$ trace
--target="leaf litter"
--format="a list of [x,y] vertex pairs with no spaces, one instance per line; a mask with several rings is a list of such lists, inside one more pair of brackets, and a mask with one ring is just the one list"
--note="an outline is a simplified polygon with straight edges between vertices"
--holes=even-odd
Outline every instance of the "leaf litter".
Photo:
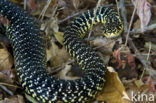
[[[155,85],[156,85],[156,48],[156,35],[155,37],[156,29],[156,2],[153,0],[122,0],[118,1],[112,0],[49,0],[49,2],[42,0],[26,0],[26,2],[18,0],[9,0],[22,7],[26,7],[25,9],[37,20],[40,26],[42,31],[45,36],[47,49],[47,59],[48,71],[53,75],[59,78],[64,79],[71,80],[80,78],[83,73],[79,66],[75,63],[74,59],[70,57],[68,53],[65,49],[63,43],[63,33],[67,24],[80,14],[87,10],[96,6],[99,1],[100,5],[110,7],[119,10],[119,13],[124,7],[126,12],[120,12],[124,19],[124,24],[128,23],[132,25],[129,31],[123,31],[122,35],[117,39],[111,39],[111,40],[101,37],[101,32],[100,26],[95,27],[93,26],[89,41],[86,35],[85,42],[89,45],[96,51],[104,61],[104,63],[112,67],[108,67],[105,78],[106,78],[106,82],[102,92],[99,93],[95,100],[92,101],[92,103],[132,103],[136,102],[136,101],[132,100],[133,95],[132,94],[133,92],[139,95],[143,94],[150,95],[154,95],[154,99],[151,103],[155,103],[156,99]],[[14,68],[12,52],[9,46],[5,44],[0,49],[0,89],[0,103],[24,103],[28,101],[23,96],[24,91],[21,88],[17,79],[16,72]],[[136,4],[136,14],[134,11],[134,17],[132,18],[131,17]],[[148,101],[144,100],[142,101],[137,101],[139,103],[149,103]],[[129,32],[129,36],[126,39],[127,32]],[[126,41],[127,39],[127,45],[124,45]],[[132,22],[128,22],[131,20],[132,19]],[[37,18],[40,17],[40,19]]]

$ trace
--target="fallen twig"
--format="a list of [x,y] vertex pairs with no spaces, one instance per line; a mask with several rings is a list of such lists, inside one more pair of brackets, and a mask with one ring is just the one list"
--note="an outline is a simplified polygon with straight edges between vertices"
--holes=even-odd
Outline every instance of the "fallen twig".
[[54,17],[58,15],[56,13],[58,6],[57,4],[53,6],[53,11],[51,15],[49,20],[47,21],[43,30],[44,31],[47,29],[52,22],[55,22],[55,18]]
[[37,19],[41,21],[42,21],[46,11],[47,11],[47,9],[49,6],[51,2],[51,0],[47,0],[47,2],[45,6],[40,14],[39,18]]
[[59,19],[58,24],[62,24],[61,23],[66,21],[69,20],[69,19],[79,15],[80,14],[82,13],[80,12],[78,12],[72,15],[68,16],[62,20],[60,20]]
[[133,11],[130,22],[128,29],[128,30],[126,38],[125,47],[127,44],[128,40],[130,32],[130,31],[134,17],[136,11],[136,7],[138,3],[138,0],[136,4],[136,5]]
[[124,0],[120,0],[120,2],[121,14],[123,18],[124,24],[124,31],[127,31],[128,27],[127,16],[126,18],[127,11],[125,7]]
[[[96,15],[97,10],[101,3],[101,0],[98,0],[98,2],[95,9],[94,16],[93,21]],[[92,31],[93,23],[92,22],[91,27],[88,35],[88,39],[89,41]]]
[[[154,24],[152,24],[146,27],[145,26],[145,31],[143,32],[152,31],[155,29],[156,29],[156,23]],[[130,34],[136,33],[134,34],[138,33],[142,33],[141,29],[132,29],[134,30],[130,31]]]

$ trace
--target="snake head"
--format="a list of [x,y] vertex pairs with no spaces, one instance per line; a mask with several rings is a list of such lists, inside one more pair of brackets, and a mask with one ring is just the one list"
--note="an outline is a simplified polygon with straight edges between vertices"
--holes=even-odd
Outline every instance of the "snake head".
[[116,37],[120,35],[123,30],[123,24],[118,14],[116,13],[113,14],[112,12],[112,15],[107,15],[111,17],[104,17],[104,21],[105,21],[103,26],[102,27],[103,32],[102,32],[105,37],[110,38]]

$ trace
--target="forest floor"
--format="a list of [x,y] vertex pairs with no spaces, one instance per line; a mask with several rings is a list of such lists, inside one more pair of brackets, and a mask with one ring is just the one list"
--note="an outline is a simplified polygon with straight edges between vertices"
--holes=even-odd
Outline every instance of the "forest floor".
[[[102,36],[100,25],[94,26],[92,28],[84,40],[89,45],[98,53],[104,62],[108,66],[105,78],[106,78],[106,82],[103,90],[99,94],[91,103],[156,103],[156,1],[154,0],[45,0],[9,0],[12,2],[25,9],[37,22],[40,27],[41,31],[45,37],[46,41],[47,53],[47,60],[48,72],[52,75],[62,79],[71,80],[80,78],[83,74],[83,72],[72,57],[70,57],[63,44],[63,35],[67,25],[82,13],[90,9],[100,7],[98,6],[103,6],[115,9],[120,15],[122,19],[124,25],[124,29],[120,36],[116,38],[106,38]],[[1,20],[0,31],[0,103],[26,103],[28,102],[25,98],[23,89],[18,81],[14,67],[14,62],[12,50],[9,41],[6,37],[4,32],[1,32],[3,28],[2,24],[6,24],[7,20]]]

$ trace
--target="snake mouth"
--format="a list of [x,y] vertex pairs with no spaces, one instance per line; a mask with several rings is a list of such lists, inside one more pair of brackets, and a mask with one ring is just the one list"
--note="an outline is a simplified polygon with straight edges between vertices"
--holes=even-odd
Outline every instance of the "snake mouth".
[[116,38],[122,36],[120,34],[123,32],[121,31],[114,33],[108,33],[102,32],[103,35],[107,38]]
[[107,38],[115,38],[120,36],[120,34],[110,33],[103,33],[105,32],[101,33]]

